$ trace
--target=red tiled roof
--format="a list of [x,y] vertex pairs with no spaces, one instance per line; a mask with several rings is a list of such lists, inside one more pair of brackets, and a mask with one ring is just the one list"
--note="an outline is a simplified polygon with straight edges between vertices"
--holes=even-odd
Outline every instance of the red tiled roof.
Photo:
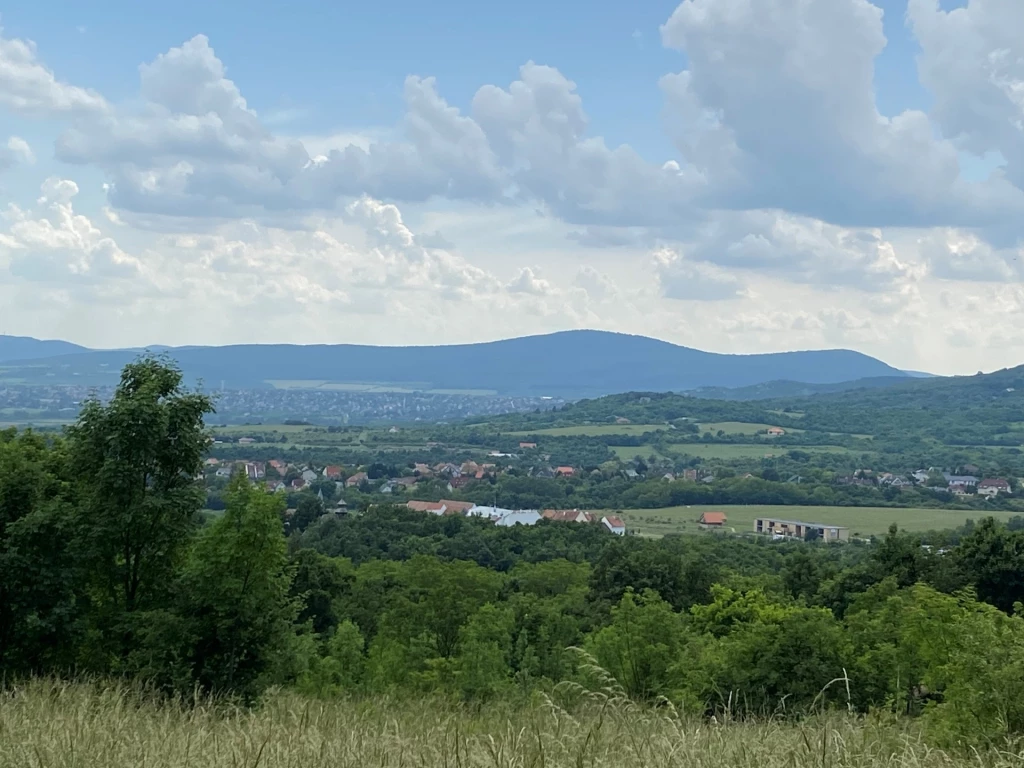
[[442,499],[440,503],[445,505],[447,511],[461,514],[466,512],[476,505],[472,502],[460,501]]
[[441,502],[433,502],[425,501],[411,500],[406,503],[407,508],[414,511],[425,512],[439,512],[447,506]]
[[726,523],[727,517],[724,512],[706,512],[701,515],[700,522],[709,525],[723,525]]
[[576,522],[578,518],[582,515],[587,523],[593,519],[590,513],[576,509],[567,509],[565,510],[546,510],[541,514],[546,518],[556,522]]
[[625,528],[624,522],[616,516],[609,516],[605,518],[609,526],[616,528]]

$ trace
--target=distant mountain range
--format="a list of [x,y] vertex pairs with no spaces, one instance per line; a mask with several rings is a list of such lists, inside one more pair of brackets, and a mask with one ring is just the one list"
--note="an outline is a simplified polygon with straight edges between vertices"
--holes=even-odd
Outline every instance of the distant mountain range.
[[81,353],[91,351],[86,348],[69,342],[54,340],[41,340],[29,337],[10,336],[0,335],[0,364],[10,361],[29,360]]
[[[207,388],[251,389],[273,387],[374,391],[409,391],[486,393],[580,398],[629,391],[687,391],[702,388],[749,388],[780,381],[813,388],[867,379],[878,380],[907,379],[909,375],[869,356],[849,350],[834,350],[738,355],[705,352],[645,337],[598,331],[571,331],[485,343],[438,346],[383,347],[356,345],[238,345],[214,347],[153,347],[175,358],[190,381],[203,381]],[[115,384],[120,368],[139,354],[138,350],[90,350],[65,342],[0,336],[0,381],[46,384]]]

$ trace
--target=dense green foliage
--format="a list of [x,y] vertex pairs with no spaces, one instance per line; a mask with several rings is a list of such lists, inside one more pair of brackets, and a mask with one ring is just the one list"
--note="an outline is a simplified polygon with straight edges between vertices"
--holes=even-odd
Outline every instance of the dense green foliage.
[[552,690],[567,680],[586,686],[614,684],[635,701],[669,703],[695,714],[738,717],[769,715],[796,716],[831,707],[919,716],[933,739],[948,744],[996,744],[1024,733],[1024,531],[986,519],[949,537],[947,548],[932,548],[895,528],[878,541],[831,546],[722,536],[619,539],[594,526],[542,522],[533,527],[499,527],[477,519],[427,515],[384,505],[341,518],[310,504],[311,523],[285,540],[283,495],[266,493],[237,473],[224,491],[224,509],[210,520],[202,515],[201,461],[209,443],[202,423],[213,404],[182,386],[180,374],[164,361],[146,358],[128,367],[111,403],[90,402],[65,437],[48,441],[30,433],[3,432],[0,440],[0,672],[7,680],[38,673],[95,673],[140,678],[160,690],[189,697],[196,690],[253,702],[272,685],[292,686],[315,697],[382,693],[440,695],[477,703]]

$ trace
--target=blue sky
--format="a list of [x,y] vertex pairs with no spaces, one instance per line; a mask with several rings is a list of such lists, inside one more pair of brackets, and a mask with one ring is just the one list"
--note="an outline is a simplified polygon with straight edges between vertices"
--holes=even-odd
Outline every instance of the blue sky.
[[[678,4],[675,0],[653,0],[643,3],[525,0],[510,5],[447,0],[431,3],[398,0],[386,12],[355,3],[309,2],[281,3],[185,0],[169,4],[141,4],[127,0],[111,0],[96,8],[65,1],[25,5],[4,11],[0,19],[8,35],[36,40],[55,71],[75,74],[75,83],[95,88],[113,99],[131,99],[136,90],[137,65],[197,34],[207,35],[255,110],[292,118],[314,130],[357,129],[396,122],[402,114],[401,85],[409,73],[439,78],[451,103],[464,108],[481,83],[507,83],[526,60],[558,67],[577,83],[597,132],[613,144],[628,143],[655,160],[672,150],[656,118],[662,101],[657,82],[662,73],[685,68],[686,54],[662,48],[659,29]],[[914,58],[919,50],[905,24],[906,0],[875,2],[884,12],[884,31],[889,43],[877,62],[875,84],[880,112],[890,116],[908,108],[926,109],[931,99],[916,77]],[[958,0],[942,0],[946,9],[964,5]]]
[[[1012,126],[1021,109],[1013,88],[1024,81],[1024,4],[995,0],[656,0],[648,2],[390,3],[386,12],[346,3],[179,2],[162,6],[114,0],[95,7],[65,1],[3,9],[0,54],[16,64],[0,92],[0,193],[13,205],[0,223],[0,269],[49,299],[48,308],[0,310],[0,324],[31,335],[58,335],[93,344],[367,340],[379,343],[466,341],[575,327],[604,327],[725,351],[845,346],[878,355],[897,365],[953,372],[1017,364],[1024,355],[1024,340],[999,320],[1024,313],[1019,281],[1024,143]],[[253,321],[273,316],[272,330],[253,331]]]

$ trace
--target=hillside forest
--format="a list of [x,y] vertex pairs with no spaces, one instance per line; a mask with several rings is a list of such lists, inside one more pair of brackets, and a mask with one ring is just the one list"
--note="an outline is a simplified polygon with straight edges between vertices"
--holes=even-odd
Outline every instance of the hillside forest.
[[284,533],[285,493],[268,493],[239,473],[228,479],[222,511],[204,512],[203,467],[210,445],[211,398],[183,386],[180,371],[163,359],[142,358],[125,367],[113,398],[86,402],[78,419],[59,436],[9,430],[0,436],[0,677],[8,687],[35,676],[132,679],[167,697],[211,696],[257,707],[270,690],[290,689],[312,701],[383,695],[439,697],[468,707],[612,687],[640,706],[659,705],[714,719],[797,719],[833,709],[856,713],[885,712],[923,727],[930,743],[956,748],[1001,749],[1024,732],[1024,521],[984,518],[958,532],[947,547],[933,547],[894,526],[884,535],[843,545],[721,536],[614,537],[599,527],[549,523],[503,528],[465,517],[439,517],[381,504],[354,515],[322,515],[300,532]]

